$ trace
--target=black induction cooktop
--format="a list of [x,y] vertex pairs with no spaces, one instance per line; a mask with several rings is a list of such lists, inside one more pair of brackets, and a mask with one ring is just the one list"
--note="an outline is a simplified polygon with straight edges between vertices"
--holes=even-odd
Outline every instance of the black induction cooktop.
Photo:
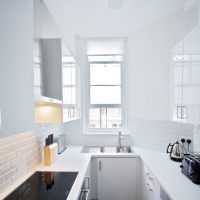
[[4,199],[7,200],[66,200],[68,195],[75,180],[77,176],[78,172],[45,172],[37,171],[9,195]]

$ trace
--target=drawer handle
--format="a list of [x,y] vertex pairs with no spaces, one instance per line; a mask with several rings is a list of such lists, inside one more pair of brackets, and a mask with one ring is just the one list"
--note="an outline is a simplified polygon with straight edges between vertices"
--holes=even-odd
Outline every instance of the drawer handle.
[[153,180],[153,177],[150,176],[150,172],[149,174],[147,171],[146,176],[149,180]]
[[102,164],[100,159],[99,161],[99,171],[103,170],[102,169]]
[[146,185],[147,183],[148,189],[148,190],[152,192],[153,190],[152,184],[151,184],[147,182]]

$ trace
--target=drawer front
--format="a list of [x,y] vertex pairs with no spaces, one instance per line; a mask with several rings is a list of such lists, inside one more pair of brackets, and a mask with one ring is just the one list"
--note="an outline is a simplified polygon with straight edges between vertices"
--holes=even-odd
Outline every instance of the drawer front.
[[152,200],[160,200],[160,186],[155,177],[148,167],[145,165],[144,164],[145,179],[148,191],[148,195],[151,199]]

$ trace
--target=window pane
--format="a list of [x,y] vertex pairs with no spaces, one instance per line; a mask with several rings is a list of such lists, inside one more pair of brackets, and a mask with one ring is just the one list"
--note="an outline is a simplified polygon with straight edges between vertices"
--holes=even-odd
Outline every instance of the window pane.
[[89,128],[100,128],[100,108],[91,108],[93,109],[89,109]]
[[40,72],[40,68],[34,68],[34,85],[36,86],[40,86],[41,84],[41,77],[39,76],[41,76]]
[[73,67],[66,67],[68,68],[63,68],[62,79],[63,85],[75,85],[75,77],[76,73],[75,72],[75,68]]
[[73,56],[63,56],[62,58],[62,62],[75,62],[75,60]]
[[119,86],[91,86],[90,89],[90,103],[93,104],[121,104],[121,87]]
[[174,81],[176,85],[179,85],[183,83],[182,74],[182,69],[183,71],[182,67],[175,67],[175,72]]
[[41,63],[41,58],[38,56],[34,56],[34,63]]
[[76,100],[76,92],[75,87],[64,87],[63,90],[63,104],[75,104]]
[[90,67],[90,84],[93,85],[120,85],[121,83],[121,71],[120,64],[91,64]]
[[34,88],[34,94],[38,96],[42,95],[41,94],[41,87],[39,86],[37,87],[36,85]]
[[70,63],[62,63],[62,66],[65,67],[76,67],[76,64]]
[[121,128],[122,119],[121,108],[90,108],[89,113],[89,128]]
[[200,63],[198,67],[198,65],[191,65],[187,67],[184,67],[184,71],[182,72],[184,72],[183,83],[186,84],[190,85],[194,84],[198,84],[199,86],[200,82]]
[[122,124],[122,115],[121,108],[107,108],[107,128],[121,128]]
[[64,108],[63,111],[63,120],[64,122],[74,119],[76,117],[75,112],[75,108],[71,107],[72,108]]
[[105,108],[101,108],[100,111],[100,119],[101,125],[100,123],[101,127],[102,128],[107,128],[107,109]]
[[91,62],[96,62],[100,61],[101,63],[101,61],[106,62],[113,61],[111,62],[117,61],[121,61],[123,60],[123,56],[121,55],[107,55],[103,56],[100,55],[96,56],[88,56],[88,61]]

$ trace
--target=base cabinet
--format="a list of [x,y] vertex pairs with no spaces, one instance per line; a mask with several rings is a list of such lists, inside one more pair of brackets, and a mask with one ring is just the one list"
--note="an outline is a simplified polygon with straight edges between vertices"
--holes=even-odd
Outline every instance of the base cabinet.
[[89,199],[92,200],[170,200],[170,197],[166,193],[157,180],[154,175],[151,171],[142,160],[138,157],[96,157],[91,159],[90,190]]
[[97,158],[97,163],[96,161],[97,167],[97,199],[100,200],[136,200],[136,186],[137,182],[136,177],[137,158]]
[[147,166],[142,162],[141,163],[141,200],[160,200],[160,186],[155,177]]

